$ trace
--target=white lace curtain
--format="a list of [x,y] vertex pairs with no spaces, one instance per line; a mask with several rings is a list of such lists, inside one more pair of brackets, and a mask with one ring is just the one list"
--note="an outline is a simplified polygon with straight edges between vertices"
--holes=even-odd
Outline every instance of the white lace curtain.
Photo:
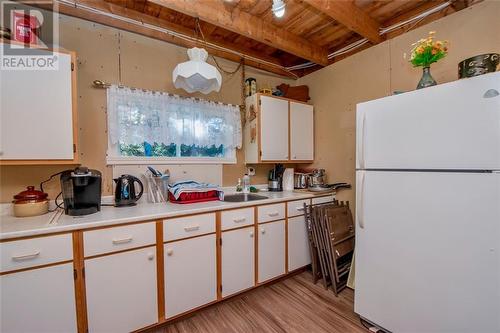
[[182,144],[190,146],[209,147],[214,145],[218,148],[221,144],[226,151],[241,148],[242,140],[241,118],[238,106],[226,105],[219,103],[175,96],[149,91],[136,90],[111,85],[107,93],[109,139],[112,145],[127,145],[160,144],[181,146]]

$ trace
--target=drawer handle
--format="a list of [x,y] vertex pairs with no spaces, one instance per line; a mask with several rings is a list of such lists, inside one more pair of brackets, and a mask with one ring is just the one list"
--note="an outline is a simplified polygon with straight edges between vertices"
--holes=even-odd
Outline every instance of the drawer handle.
[[112,243],[116,245],[128,243],[132,241],[134,239],[131,237],[127,237],[129,238],[117,239],[112,240]]
[[187,232],[196,231],[200,229],[200,226],[199,225],[195,225],[197,226],[184,227],[184,230]]
[[37,251],[37,252],[30,254],[15,256],[12,257],[12,260],[17,261],[27,260],[35,258],[40,255],[40,251]]
[[296,210],[299,211],[304,211],[304,207],[296,207]]
[[244,217],[240,218],[237,218],[233,219],[233,222],[238,223],[246,221],[246,218]]
[[271,217],[275,217],[279,216],[279,212],[274,212],[272,213],[268,213],[268,216]]

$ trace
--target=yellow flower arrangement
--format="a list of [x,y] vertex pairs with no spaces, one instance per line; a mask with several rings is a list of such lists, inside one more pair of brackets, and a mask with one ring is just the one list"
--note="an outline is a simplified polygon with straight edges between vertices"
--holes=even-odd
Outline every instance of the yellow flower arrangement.
[[429,67],[433,63],[445,57],[448,51],[447,44],[449,42],[445,41],[434,40],[435,31],[430,31],[428,37],[420,40],[412,45],[413,47],[411,51],[410,62],[416,67],[422,66],[423,67]]

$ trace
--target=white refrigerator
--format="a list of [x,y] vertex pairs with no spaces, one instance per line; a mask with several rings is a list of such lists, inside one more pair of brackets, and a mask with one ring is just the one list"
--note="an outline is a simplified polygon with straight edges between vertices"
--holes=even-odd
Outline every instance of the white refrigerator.
[[357,108],[356,201],[355,312],[372,324],[391,332],[435,333],[439,332],[500,333],[500,72],[498,72],[358,104]]

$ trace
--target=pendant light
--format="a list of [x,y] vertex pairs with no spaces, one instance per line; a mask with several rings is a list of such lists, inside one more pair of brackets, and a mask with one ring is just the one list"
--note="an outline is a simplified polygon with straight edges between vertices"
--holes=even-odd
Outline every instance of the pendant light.
[[272,11],[274,15],[278,18],[280,18],[284,16],[285,12],[285,4],[283,0],[273,0]]
[[213,91],[220,91],[222,80],[220,72],[213,66],[206,62],[208,55],[207,51],[204,49],[195,47],[187,50],[189,61],[178,64],[175,68],[172,75],[175,88],[181,88],[189,93],[200,92],[204,94],[207,94]]

